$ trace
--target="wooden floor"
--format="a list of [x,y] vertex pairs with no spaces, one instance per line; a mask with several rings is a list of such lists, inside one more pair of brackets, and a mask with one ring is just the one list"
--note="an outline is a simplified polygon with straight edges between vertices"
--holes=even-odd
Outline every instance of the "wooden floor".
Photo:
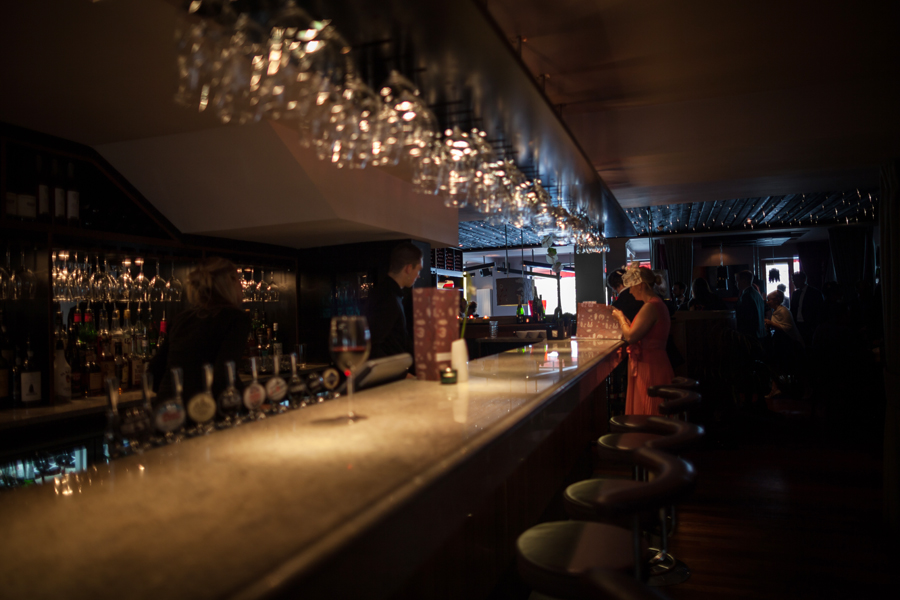
[[889,544],[881,524],[882,498],[881,452],[874,429],[847,434],[838,427],[828,427],[776,413],[762,411],[742,416],[743,423],[713,433],[707,447],[689,457],[698,469],[699,483],[694,495],[679,509],[679,530],[671,542],[672,553],[689,564],[693,575],[686,583],[664,589],[672,599],[753,598],[887,598],[890,573],[895,570],[897,544]]
[[[692,575],[688,582],[660,589],[673,600],[737,598],[880,598],[892,596],[889,575],[900,570],[895,566],[897,543],[890,543],[881,525],[881,453],[877,423],[848,435],[844,426],[813,423],[789,406],[777,406],[775,410],[745,411],[710,429],[704,448],[688,456],[698,471],[699,483],[692,497],[680,507],[678,532],[671,540],[671,552],[689,565]],[[493,599],[523,598],[524,586],[512,573],[492,595]]]

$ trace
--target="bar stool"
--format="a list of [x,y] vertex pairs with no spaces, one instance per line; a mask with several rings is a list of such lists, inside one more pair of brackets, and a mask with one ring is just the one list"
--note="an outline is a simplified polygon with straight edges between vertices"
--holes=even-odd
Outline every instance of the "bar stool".
[[[642,581],[646,545],[641,537],[640,516],[671,503],[694,484],[695,474],[691,465],[673,455],[643,447],[631,453],[629,459],[654,474],[653,480],[624,489],[608,490],[594,498],[599,510],[609,515],[632,516],[632,530],[597,522],[561,521],[540,524],[524,532],[517,541],[518,570],[524,581],[538,592],[560,598],[585,598],[581,576],[594,569],[612,570],[625,572],[632,571],[638,581]],[[630,544],[632,552],[627,551]]]
[[677,376],[673,378],[671,382],[663,386],[653,386],[656,387],[663,387],[684,389],[691,390],[695,390],[699,389],[700,384],[697,380],[686,377]]
[[[598,439],[598,447],[601,451],[619,458],[627,458],[628,454],[642,447],[647,447],[677,454],[696,447],[704,434],[703,428],[690,423],[654,416],[646,417],[644,426],[640,431],[608,434]],[[670,510],[666,507],[661,507],[659,516],[660,530],[660,546],[652,561],[650,585],[670,585],[686,581],[690,576],[690,570],[685,564],[668,553],[668,541],[670,525],[673,531],[675,527],[675,514],[674,507]],[[646,474],[636,468],[635,479],[639,481],[646,478]],[[569,509],[569,489],[566,489],[566,505]],[[671,390],[688,394],[696,394],[682,390]],[[586,488],[583,492],[590,493],[590,488]],[[575,483],[571,488],[580,485]],[[691,402],[698,401],[691,398]]]
[[[652,397],[658,397],[664,399],[658,406],[660,414],[668,416],[682,415],[689,410],[697,407],[703,401],[699,393],[683,389],[658,386],[648,388],[648,394]],[[614,433],[641,432],[647,430],[650,415],[617,415],[609,419],[610,431]]]

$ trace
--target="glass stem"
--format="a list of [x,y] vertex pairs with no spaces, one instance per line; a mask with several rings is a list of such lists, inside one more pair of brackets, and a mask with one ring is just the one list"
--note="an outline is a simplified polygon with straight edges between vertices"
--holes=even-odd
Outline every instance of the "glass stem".
[[354,417],[353,406],[352,402],[353,384],[352,369],[348,369],[348,373],[349,373],[347,382],[348,398],[348,416],[352,422]]

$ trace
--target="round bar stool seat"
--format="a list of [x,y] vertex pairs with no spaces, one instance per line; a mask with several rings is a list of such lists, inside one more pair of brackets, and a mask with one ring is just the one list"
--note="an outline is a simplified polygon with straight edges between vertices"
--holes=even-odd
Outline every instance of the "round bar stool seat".
[[670,383],[662,387],[676,388],[690,390],[695,390],[699,388],[699,381],[686,377],[677,376],[673,378]]
[[[700,395],[692,391],[665,386],[655,386],[647,389],[651,397],[663,398],[659,405],[659,412],[665,416],[681,415],[699,405],[702,399]],[[645,432],[653,429],[651,415],[616,415],[609,420],[611,433],[619,433]]]
[[[560,598],[581,598],[583,589],[579,576],[591,570],[598,569],[631,572],[634,568],[634,554],[630,551],[633,535],[628,529],[594,522],[572,521],[559,521],[539,524],[523,533],[517,541],[518,570],[523,580],[536,591]],[[642,556],[646,551],[646,543],[641,548]]]
[[612,433],[602,436],[598,441],[598,445],[601,449],[606,451],[627,453],[639,448],[643,447],[648,443],[664,436],[655,433],[637,432],[631,433]]
[[583,597],[589,600],[667,600],[657,589],[648,587],[617,571],[610,571],[594,570],[582,576],[585,592]]
[[595,499],[610,493],[630,489],[635,489],[646,484],[643,482],[625,479],[592,478],[569,485],[564,492],[565,508],[570,517],[576,520],[595,521],[600,519]]

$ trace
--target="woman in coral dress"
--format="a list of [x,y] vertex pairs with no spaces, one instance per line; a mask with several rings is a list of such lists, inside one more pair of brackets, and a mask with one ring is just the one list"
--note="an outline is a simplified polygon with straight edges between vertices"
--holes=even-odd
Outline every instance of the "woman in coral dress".
[[660,283],[659,277],[650,270],[633,263],[623,278],[623,282],[628,285],[633,296],[644,303],[632,323],[618,310],[613,308],[613,315],[619,322],[628,345],[629,359],[628,383],[625,414],[658,415],[659,399],[649,397],[647,391],[649,386],[669,384],[675,375],[666,352],[666,345],[670,329],[670,316],[666,306],[653,289],[654,285]]

